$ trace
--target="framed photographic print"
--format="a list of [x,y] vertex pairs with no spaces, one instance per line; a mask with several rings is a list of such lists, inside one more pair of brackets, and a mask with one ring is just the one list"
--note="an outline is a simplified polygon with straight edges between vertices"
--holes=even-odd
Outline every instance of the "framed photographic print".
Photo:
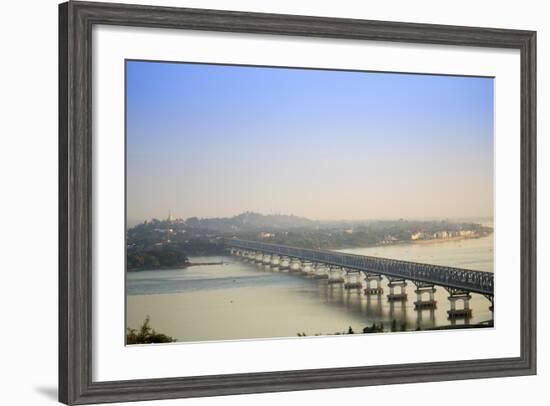
[[59,66],[60,248],[59,399],[66,405],[523,375],[536,373],[535,311],[536,225],[535,32],[527,31],[69,1],[59,7]]

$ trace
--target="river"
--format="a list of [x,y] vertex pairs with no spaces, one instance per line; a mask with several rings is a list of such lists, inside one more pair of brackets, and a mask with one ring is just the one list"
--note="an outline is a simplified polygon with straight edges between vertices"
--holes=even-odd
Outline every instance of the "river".
[[[408,301],[389,303],[386,298],[387,288],[385,278],[382,284],[384,295],[367,297],[360,289],[345,290],[341,284],[328,285],[326,280],[308,278],[305,274],[282,272],[262,265],[245,262],[240,258],[224,257],[192,257],[190,262],[224,262],[216,265],[192,266],[184,269],[131,272],[127,274],[127,327],[138,328],[146,316],[150,316],[152,327],[182,342],[290,337],[296,337],[298,333],[314,334],[331,334],[347,331],[350,326],[356,333],[375,323],[384,323],[384,330],[389,330],[393,320],[399,329],[414,330],[418,328],[425,329],[456,324],[465,324],[464,319],[452,322],[447,319],[448,293],[443,287],[436,287],[437,309],[414,311],[415,287],[410,281],[407,286]],[[453,241],[430,242],[347,249],[342,252],[399,259],[493,272],[493,234],[482,238]],[[473,293],[470,305],[474,313],[468,323],[473,325],[492,319],[488,299]]]

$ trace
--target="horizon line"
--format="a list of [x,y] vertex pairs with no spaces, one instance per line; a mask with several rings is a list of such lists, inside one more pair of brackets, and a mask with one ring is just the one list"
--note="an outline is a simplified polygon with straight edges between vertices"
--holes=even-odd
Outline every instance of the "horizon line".
[[[191,218],[196,218],[200,220],[207,219],[227,219],[237,217],[244,214],[254,214],[266,217],[269,216],[277,216],[296,217],[316,222],[339,222],[362,221],[401,220],[445,220],[476,219],[494,219],[494,214],[486,215],[464,216],[421,216],[417,217],[405,216],[395,216],[356,218],[351,218],[317,219],[306,216],[290,213],[264,213],[253,211],[243,211],[237,214],[222,216],[187,216],[187,217],[171,215],[169,210],[169,216],[177,220],[187,220]],[[126,217],[127,222],[143,222],[155,220],[163,221],[168,219],[164,216],[157,216],[146,219],[130,219]]]

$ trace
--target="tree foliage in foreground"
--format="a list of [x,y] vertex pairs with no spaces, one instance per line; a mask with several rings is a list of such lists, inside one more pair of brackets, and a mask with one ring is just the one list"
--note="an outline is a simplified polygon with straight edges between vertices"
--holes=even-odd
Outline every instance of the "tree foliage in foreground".
[[139,330],[128,328],[127,329],[126,341],[127,345],[136,344],[166,343],[176,342],[176,339],[161,333],[158,333],[149,325],[151,317],[147,316]]

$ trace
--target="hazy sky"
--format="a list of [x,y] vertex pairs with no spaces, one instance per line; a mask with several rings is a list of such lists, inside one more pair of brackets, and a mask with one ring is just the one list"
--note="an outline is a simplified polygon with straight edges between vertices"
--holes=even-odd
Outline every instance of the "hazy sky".
[[493,79],[441,76],[165,63],[127,61],[127,198],[129,222],[166,217],[169,210],[178,218],[231,216],[246,211],[293,214],[321,220],[346,219],[491,216],[493,212]]

